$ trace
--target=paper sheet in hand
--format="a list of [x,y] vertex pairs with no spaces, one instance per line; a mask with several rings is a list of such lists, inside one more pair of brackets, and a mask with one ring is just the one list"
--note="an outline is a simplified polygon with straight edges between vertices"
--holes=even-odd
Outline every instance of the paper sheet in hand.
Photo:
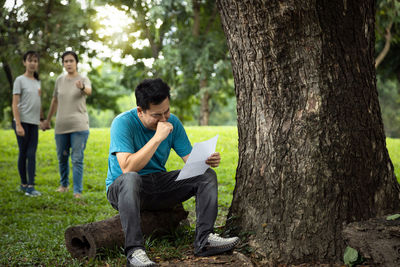
[[206,159],[213,153],[215,152],[218,136],[218,135],[208,140],[199,143],[195,143],[187,161],[183,168],[181,170],[175,181],[181,180],[200,175],[205,173],[205,172],[210,166],[205,163]]

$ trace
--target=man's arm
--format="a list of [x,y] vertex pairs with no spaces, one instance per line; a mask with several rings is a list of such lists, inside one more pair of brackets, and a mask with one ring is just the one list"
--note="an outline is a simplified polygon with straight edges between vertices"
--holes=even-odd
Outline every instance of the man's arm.
[[187,155],[183,157],[182,158],[184,162],[185,163],[186,163],[190,155],[189,153],[188,155]]
[[123,173],[130,172],[137,172],[143,169],[151,159],[161,142],[172,132],[173,128],[172,124],[168,122],[159,122],[157,125],[156,133],[148,142],[148,143],[135,153],[117,152],[116,155],[118,162]]

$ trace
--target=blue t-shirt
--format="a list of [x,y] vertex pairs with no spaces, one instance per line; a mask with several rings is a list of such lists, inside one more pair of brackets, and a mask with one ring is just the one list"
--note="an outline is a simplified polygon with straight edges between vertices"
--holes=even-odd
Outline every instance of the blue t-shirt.
[[[118,162],[116,155],[117,152],[122,152],[135,153],[141,149],[154,135],[156,131],[146,128],[140,120],[137,114],[137,108],[135,108],[119,115],[114,119],[111,126],[109,155],[108,162],[108,171],[106,181],[106,191],[113,181],[123,173]],[[169,156],[172,147],[181,158],[191,153],[192,147],[182,124],[176,116],[172,114],[168,120],[173,126],[173,130],[163,142],[161,142],[155,153],[146,166],[138,172],[141,175],[157,172],[166,172],[165,165]]]

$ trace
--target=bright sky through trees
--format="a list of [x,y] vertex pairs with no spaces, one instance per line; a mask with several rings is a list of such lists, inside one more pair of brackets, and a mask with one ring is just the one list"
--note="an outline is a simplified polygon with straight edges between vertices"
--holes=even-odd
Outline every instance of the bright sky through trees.
[[[107,43],[118,42],[124,42],[128,41],[128,32],[126,29],[129,24],[133,23],[133,19],[124,12],[110,5],[106,4],[105,6],[99,6],[95,8],[97,12],[96,20],[98,21],[101,27],[96,31],[100,38],[108,39]],[[116,62],[120,62],[127,66],[135,64],[135,59],[129,55],[122,58],[120,49],[113,50],[102,42],[89,41],[88,46],[92,49],[98,51],[98,57],[111,58],[112,61]],[[133,47],[141,49],[142,48],[149,45],[148,40],[138,40],[130,45]],[[150,67],[153,63],[154,59],[144,59],[143,61],[146,66]],[[140,32],[130,33],[136,38],[140,36]]]
[[[133,19],[126,14],[125,12],[118,9],[113,6],[107,4],[104,6],[98,6],[94,9],[97,11],[96,19],[100,27],[97,31],[98,37],[108,39],[108,43],[115,42],[126,42],[128,39],[128,32],[126,29],[129,24],[133,23]],[[118,49],[114,50],[102,42],[97,41],[97,42],[91,40],[87,42],[87,48],[97,51],[97,58],[86,58],[88,57],[82,54],[83,62],[91,61],[94,67],[99,66],[102,62],[101,58],[111,58],[112,61],[121,63],[128,66],[135,64],[135,59],[130,55],[122,57],[122,51]],[[4,6],[5,9],[18,8],[23,4],[23,0],[6,0]],[[137,48],[141,48],[149,45],[147,40],[139,40],[131,44],[132,47]],[[27,15],[22,8],[18,15],[18,21],[24,21],[28,19]],[[151,67],[153,63],[154,59],[144,59],[143,61],[146,66]],[[84,10],[87,6],[85,0],[77,0],[81,5]],[[89,66],[83,63],[82,69],[87,72]],[[139,37],[140,32],[132,33],[136,37]],[[61,4],[68,5],[68,1],[62,1]],[[70,50],[73,48],[66,48],[66,50]]]

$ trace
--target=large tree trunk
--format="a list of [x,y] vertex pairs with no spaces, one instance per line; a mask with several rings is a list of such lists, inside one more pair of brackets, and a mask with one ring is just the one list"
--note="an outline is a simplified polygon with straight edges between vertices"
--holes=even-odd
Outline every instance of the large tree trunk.
[[234,195],[230,213],[236,226],[245,231],[255,232],[250,238],[250,244],[267,264],[315,262],[337,262],[343,257],[344,243],[341,233],[343,223],[366,219],[391,212],[399,207],[399,188],[393,172],[393,167],[387,152],[375,81],[374,54],[374,1],[334,1],[330,0],[314,1],[249,1],[218,0],[218,6],[231,55],[237,101],[239,144],[239,158]]
[[[12,101],[13,95],[12,97],[13,85],[13,78],[12,71],[7,61],[3,59],[2,63],[3,65],[3,69],[8,82],[9,87],[5,86],[1,86],[4,88],[0,89],[4,91],[2,92],[0,92],[0,96],[4,96],[4,97],[8,98],[9,107],[13,106],[12,105]],[[10,124],[12,122],[13,118],[12,108],[9,111]],[[3,110],[5,106],[0,105],[0,110]],[[0,118],[3,118],[1,115]]]

